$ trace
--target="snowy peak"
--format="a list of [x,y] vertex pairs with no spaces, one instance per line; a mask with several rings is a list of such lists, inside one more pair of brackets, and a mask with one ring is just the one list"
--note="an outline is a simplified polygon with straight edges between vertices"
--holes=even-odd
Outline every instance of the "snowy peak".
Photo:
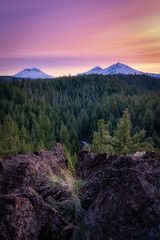
[[110,75],[119,74],[130,75],[128,74],[135,75],[139,75],[144,74],[155,78],[160,79],[160,74],[147,73],[139,71],[136,70],[126,65],[119,62],[116,62],[118,63],[112,65],[107,68],[103,69],[100,67],[98,67],[98,66],[92,69],[87,72],[79,74],[77,75],[81,75],[86,74],[84,75],[93,74],[97,74]]
[[32,68],[24,69],[24,71],[27,71],[30,72],[32,71],[35,72],[33,71],[40,72],[40,69],[39,69],[35,67],[36,68]]
[[78,74],[76,75],[81,75],[86,74],[84,75],[95,74],[101,74],[101,73],[103,70],[101,67],[97,66],[93,68],[87,72]]
[[54,77],[43,72],[39,69],[35,67],[33,68],[31,68],[25,69],[14,75],[13,76],[13,77],[31,79],[43,79],[54,78]]
[[97,66],[92,69],[89,71],[96,71],[103,70],[101,67]]
[[135,75],[133,74],[143,74],[142,72],[135,70],[132,68],[124,64],[118,62],[118,63],[112,65],[107,68],[104,69],[102,73],[103,75],[112,74],[124,74],[126,75],[131,74]]

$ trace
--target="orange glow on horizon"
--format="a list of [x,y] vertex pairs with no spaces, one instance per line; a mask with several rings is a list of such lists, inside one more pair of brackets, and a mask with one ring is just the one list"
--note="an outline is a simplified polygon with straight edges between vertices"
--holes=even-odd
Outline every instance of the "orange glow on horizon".
[[160,0],[137,0],[133,1],[121,0],[113,0],[112,2],[108,0],[83,0],[79,1],[67,0],[55,1],[47,0],[45,1],[39,0],[23,2],[20,0],[13,1],[9,0],[10,4],[5,1],[0,3],[0,17],[1,27],[0,50],[1,54],[0,59],[0,75],[11,75],[25,68],[32,67],[38,67],[47,73],[56,76],[68,75],[69,74],[74,75],[78,73],[87,71],[99,64],[103,69],[114,63],[121,62],[140,71],[156,73],[160,73]]

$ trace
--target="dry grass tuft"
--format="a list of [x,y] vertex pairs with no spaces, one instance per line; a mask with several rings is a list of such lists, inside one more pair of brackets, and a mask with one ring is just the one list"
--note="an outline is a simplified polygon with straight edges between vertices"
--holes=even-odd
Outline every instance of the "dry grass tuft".
[[59,188],[66,192],[66,199],[58,201],[58,203],[56,200],[56,207],[62,209],[63,209],[63,213],[68,215],[70,214],[74,214],[77,220],[81,218],[81,217],[84,213],[84,211],[81,204],[80,189],[81,188],[83,184],[82,180],[78,180],[75,176],[74,178],[72,174],[67,168],[63,168],[59,166],[57,166],[56,172],[57,174],[54,173],[51,168],[49,169],[48,170],[48,183],[49,187],[54,187],[59,186]]

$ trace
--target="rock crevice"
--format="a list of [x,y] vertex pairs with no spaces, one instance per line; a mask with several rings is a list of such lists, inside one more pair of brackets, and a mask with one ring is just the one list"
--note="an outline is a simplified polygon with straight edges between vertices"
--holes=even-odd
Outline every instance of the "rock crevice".
[[50,168],[55,174],[59,174],[57,165],[61,168],[65,168],[67,164],[62,146],[58,142],[51,151],[46,150],[42,150],[34,154],[29,153],[12,156],[0,160],[0,239],[5,240],[126,240],[156,240],[160,239],[160,159],[156,152],[151,151],[142,155],[134,156],[133,155],[121,156],[115,154],[107,158],[106,154],[95,154],[85,151],[79,151],[78,160],[75,171],[77,177],[83,180],[83,185],[80,190],[81,202],[84,212],[79,223],[74,219],[73,215],[65,217],[62,214],[55,206],[55,202],[65,201],[67,195],[66,186],[55,186],[49,187],[47,174]]

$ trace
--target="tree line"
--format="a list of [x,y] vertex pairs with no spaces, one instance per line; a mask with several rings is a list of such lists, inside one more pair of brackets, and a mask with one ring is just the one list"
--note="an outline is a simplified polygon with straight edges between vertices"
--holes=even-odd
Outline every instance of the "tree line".
[[88,75],[90,76],[64,77],[47,80],[24,80],[20,81],[15,79],[12,82],[0,81],[0,156],[3,157],[9,154],[23,153],[27,151],[33,152],[43,148],[51,149],[56,142],[61,142],[70,151],[72,155],[82,147],[81,142],[83,140],[91,142],[94,134],[97,129],[98,120],[104,119],[108,131],[110,136],[114,137],[116,127],[122,117],[124,109],[128,109],[130,116],[131,123],[130,136],[132,137],[140,133],[143,128],[145,132],[144,140],[150,144],[155,148],[160,148],[160,99],[159,95],[160,89],[160,81],[144,75],[137,76],[131,75],[111,75],[107,76],[99,75]]
[[144,139],[146,132],[143,128],[140,132],[136,132],[132,137],[131,134],[131,127],[130,114],[128,113],[128,109],[126,109],[123,113],[123,115],[118,124],[116,129],[114,131],[114,136],[111,136],[109,130],[108,132],[108,127],[105,123],[103,119],[99,120],[97,126],[98,124],[98,131],[95,131],[93,136],[93,140],[90,148],[89,144],[88,146],[92,152],[97,153],[102,153],[106,152],[110,155],[114,153],[125,155],[128,154],[132,154],[140,151],[144,151],[151,150],[154,148],[152,144],[148,141],[144,140]]

